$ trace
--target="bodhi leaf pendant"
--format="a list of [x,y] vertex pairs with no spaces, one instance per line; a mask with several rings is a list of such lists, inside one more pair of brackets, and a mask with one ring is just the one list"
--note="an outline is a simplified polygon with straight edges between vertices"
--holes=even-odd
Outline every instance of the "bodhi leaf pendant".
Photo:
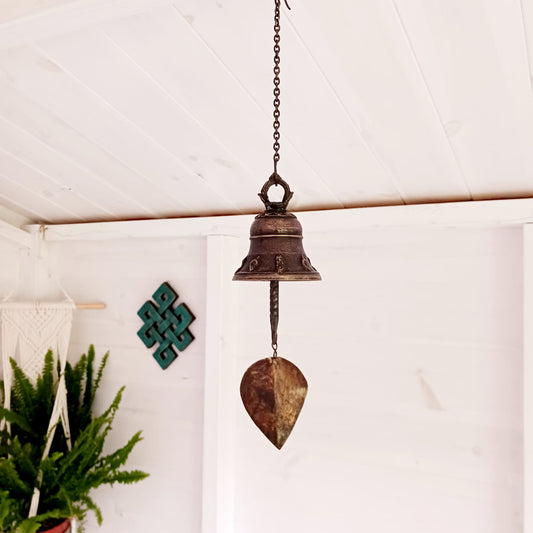
[[300,370],[293,363],[277,355],[278,341],[277,331],[279,318],[279,283],[271,280],[270,287],[270,317],[272,340],[273,356],[258,361],[248,368],[241,381],[240,392],[243,403],[247,412],[255,424],[276,448],[281,449],[289,436],[296,422],[304,403],[308,388],[306,379]]
[[241,381],[240,394],[246,410],[255,424],[272,443],[279,449],[284,445],[294,426],[304,403],[308,387],[306,379],[300,370],[292,362],[280,357],[270,357],[258,361],[248,368]]

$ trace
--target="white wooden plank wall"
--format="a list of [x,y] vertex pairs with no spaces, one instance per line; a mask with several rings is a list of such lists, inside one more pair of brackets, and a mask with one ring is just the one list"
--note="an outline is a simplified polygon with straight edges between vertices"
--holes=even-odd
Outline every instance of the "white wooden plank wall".
[[[214,139],[187,108],[161,88],[152,80],[109,39],[101,35],[82,34],[73,39],[62,39],[50,44],[43,45],[44,52],[58,60],[59,64],[66,67],[82,83],[89,85],[121,114],[128,117],[161,146],[179,158],[184,152],[189,154],[189,161],[198,163],[197,177],[206,181],[209,186],[223,196],[228,196],[228,191],[235,191],[235,197],[227,200],[242,201],[253,196],[256,191],[251,177],[241,165],[234,165],[229,162],[232,157],[222,143],[222,139]],[[93,61],[79,62],[76,52],[72,52],[80,47],[93,57]],[[204,159],[203,153],[209,154],[211,159]],[[175,30],[180,31],[178,26]]]
[[[202,455],[205,338],[206,256],[204,239],[159,239],[155,235],[153,239],[98,242],[55,243],[50,245],[50,268],[59,276],[64,287],[76,301],[104,301],[108,307],[102,311],[78,311],[75,316],[69,358],[76,359],[93,342],[100,357],[109,349],[110,357],[98,403],[102,409],[120,386],[126,384],[124,400],[115,423],[116,431],[110,436],[110,446],[118,445],[140,428],[143,432],[144,439],[133,453],[128,466],[149,471],[150,477],[138,486],[117,486],[99,491],[96,498],[103,510],[104,524],[98,529],[92,519],[86,531],[156,531],[160,533],[174,533],[178,524],[181,531],[200,533],[202,505]],[[191,327],[195,340],[166,371],[162,371],[136,334],[142,323],[135,313],[163,281],[169,281],[196,317]]]
[[18,280],[21,258],[23,258],[28,252],[22,248],[15,246],[11,240],[8,241],[3,235],[0,241],[0,254],[2,258],[2,266],[0,269],[0,301],[4,299],[11,292],[16,289]]
[[[17,10],[26,12],[28,16],[21,17],[13,13],[12,4],[16,0],[6,0],[10,4],[8,8],[2,11],[6,20],[0,38],[0,49],[6,49],[11,48],[62,34],[84,29],[113,19],[127,16],[152,9],[158,6],[168,4],[173,0],[17,0]],[[56,2],[55,8],[50,8],[49,2]]]
[[533,227],[530,223],[523,226],[523,263],[524,267],[523,320],[523,351],[524,355],[523,362],[523,416],[524,448],[523,452],[524,468],[523,496],[524,508],[524,528],[523,533],[531,533],[533,529],[533,507],[531,503],[531,495],[533,491],[533,426],[531,422],[533,410],[533,388],[532,384],[533,368],[533,331],[530,325],[533,307]]
[[527,0],[523,0],[519,3],[521,7],[524,25],[523,29],[527,47],[527,58],[531,91],[533,95],[533,4]]
[[[56,150],[55,165],[60,164],[66,158],[77,162],[79,169],[68,176],[74,180],[79,173],[84,173],[87,182],[87,174],[102,177],[97,185],[101,194],[105,191],[106,203],[119,202],[123,198],[142,198],[139,205],[135,205],[127,211],[117,209],[113,218],[127,218],[136,214],[169,213],[174,209],[183,209],[188,212],[182,200],[168,189],[164,195],[149,178],[150,174],[144,175],[138,170],[133,170],[133,162],[128,167],[128,162],[131,158],[144,160],[140,156],[124,154],[126,160],[122,161],[81,133],[71,127],[59,117],[13,89],[8,87],[3,87],[2,92],[4,98],[0,100],[0,104],[6,127],[10,125],[12,129],[18,128],[22,132],[27,132],[26,143],[19,143],[19,150],[29,158],[37,150]],[[42,190],[42,196],[58,195],[57,189],[49,183],[50,177],[41,176],[41,185],[32,193],[37,197]],[[161,177],[163,183],[178,180],[175,167],[169,164],[168,173]],[[52,176],[61,175],[61,171],[50,170]],[[68,187],[63,185],[62,192],[69,191]],[[24,113],[17,113],[16,109],[25,109]],[[24,197],[17,199],[24,205]],[[149,160],[145,169],[149,173]],[[100,132],[95,131],[95,140]],[[91,185],[85,182],[85,187]],[[66,154],[62,159],[61,154]],[[195,187],[191,182],[190,187]]]
[[[266,114],[264,107],[259,105],[254,94],[248,89],[219,55],[196,35],[190,25],[190,17],[182,15],[177,9],[169,7],[153,13],[149,16],[140,16],[121,24],[111,25],[106,29],[108,35],[184,103],[187,108],[193,110],[199,121],[225,145],[233,158],[241,162],[249,172],[249,185],[255,193],[258,187],[267,177],[272,167],[271,158],[271,109]],[[342,206],[341,202],[335,198],[309,165],[292,146],[287,146],[287,153],[297,161],[300,175],[306,175],[308,186],[302,190],[302,196],[308,203],[312,196],[326,200],[332,206]],[[206,84],[204,75],[198,71],[198,64],[204,64],[212,79]],[[260,141],[243,151],[241,147],[249,145],[250,135]],[[144,40],[135,39],[131,29],[133,24],[139,34],[143,36]],[[178,53],[180,62],[172,68],[174,58]],[[224,179],[226,186],[231,188],[231,183]]]
[[[138,428],[146,435],[130,465],[150,471],[153,476],[139,487],[118,487],[98,493],[106,517],[102,531],[175,531],[177,516],[182,531],[215,533],[348,531],[462,533],[523,533],[523,518],[522,255],[522,233],[519,226],[498,227],[459,217],[451,205],[429,212],[421,206],[407,209],[423,213],[432,226],[401,217],[405,207],[378,210],[389,221],[398,213],[398,226],[371,227],[380,222],[357,210],[303,215],[306,251],[323,276],[324,282],[281,285],[280,353],[299,365],[309,381],[309,395],[296,428],[281,453],[272,447],[249,420],[240,402],[237,383],[244,370],[257,359],[269,356],[268,283],[229,283],[230,259],[247,253],[247,239],[227,237],[249,226],[250,217],[218,220],[218,236],[204,237],[167,237],[214,229],[194,221],[143,222],[49,229],[50,267],[76,301],[106,301],[107,310],[76,313],[71,355],[82,353],[92,341],[99,352],[112,351],[102,405],[122,383],[128,387],[113,441],[117,444]],[[169,280],[198,317],[192,326],[197,339],[166,372],[161,371],[135,334],[140,325],[135,312],[163,280]],[[18,253],[13,245],[0,278],[3,293],[13,287]],[[205,342],[207,308],[210,314],[209,343]],[[227,306],[230,316],[212,318]],[[463,227],[445,227],[454,220]]]
[[[512,191],[518,196],[532,194],[531,173],[527,171],[533,162],[531,143],[533,139],[533,102],[531,91],[527,44],[520,2],[507,3],[478,0],[469,2],[453,1],[444,3],[430,2],[415,5],[407,0],[395,0],[398,12],[440,116],[453,149],[459,161],[474,198],[500,197]],[[506,101],[506,106],[497,105]]]
[[[311,149],[307,153],[311,161],[318,165],[324,178],[348,205],[365,203],[367,197],[409,202],[430,198],[467,197],[461,187],[456,194],[455,166],[449,163],[447,147],[432,146],[434,135],[427,132],[428,111],[421,113],[413,89],[415,82],[404,74],[394,62],[400,52],[391,55],[398,45],[394,24],[380,19],[391,13],[379,2],[347,2],[331,4],[321,2],[293,2],[293,11],[283,18],[283,90],[285,125],[284,132],[292,139],[296,139],[301,150]],[[258,5],[229,2],[223,10],[201,10],[192,23],[201,34],[253,91],[268,107],[271,81],[270,70],[263,70],[262,64],[269,64],[271,52],[262,45],[272,31],[270,23],[256,39],[249,25],[242,25],[232,40],[210,30],[217,24],[224,24],[226,11],[230,10],[230,21],[240,18],[270,20],[269,3]],[[194,2],[187,0],[176,1],[182,12],[194,14]],[[254,47],[252,56],[239,53],[244,43]],[[343,76],[339,79],[330,70],[341,64]],[[412,187],[416,183],[428,193],[421,195]],[[433,177],[440,166],[445,167],[441,174]],[[301,34],[299,39],[291,25]]]
[[[309,222],[304,248],[324,277],[324,282],[280,285],[280,352],[300,367],[309,381],[309,395],[296,427],[280,453],[254,427],[237,400],[236,532],[344,531],[462,533],[522,533],[522,262],[520,229],[361,228],[319,238],[309,234]],[[238,363],[240,375],[255,360],[269,355],[268,284],[249,284],[240,293],[242,340]]]
[[[164,214],[176,213],[180,206],[170,202],[177,193],[167,185],[167,181],[180,179],[180,162],[130,121],[118,113],[109,112],[109,105],[92,91],[84,90],[79,82],[65,73],[61,76],[61,68],[34,50],[23,49],[18,51],[20,55],[12,64],[19,82],[27,91],[30,97],[42,101],[65,122],[99,147],[115,155],[123,165],[139,170],[140,176],[134,176],[130,187],[127,181],[117,184],[121,191],[121,195],[140,202],[145,211],[152,209],[152,217],[155,209]],[[42,61],[49,66],[42,69],[42,76],[36,85],[30,73],[20,66],[26,62]],[[187,189],[195,190],[195,182],[202,181],[198,175],[184,184]],[[108,183],[112,185],[124,175],[123,171],[118,177],[113,175],[106,176]],[[119,218],[127,218],[137,211],[126,213],[118,211]],[[210,206],[209,191],[206,190],[203,200]],[[165,180],[157,180],[156,176],[161,171]],[[109,198],[116,201],[116,194],[109,194]],[[86,121],[87,113],[92,117],[91,121]],[[63,82],[58,83],[58,75],[63,78]],[[26,147],[27,152],[32,153],[31,147]]]
[[[332,192],[341,204],[349,205],[354,198],[354,187],[361,204],[366,201],[402,203],[398,193],[382,168],[360,143],[360,138],[312,59],[283,19],[282,90],[282,157],[279,170],[304,196],[318,176],[329,187],[330,193],[314,197],[331,204],[330,196]],[[219,58],[253,97],[262,110],[264,117],[262,121],[265,133],[270,135],[272,91],[272,11],[270,3],[256,3],[228,2],[220,9],[199,9],[195,3],[186,0],[175,3],[183,17],[190,22],[192,29]],[[210,31],[215,27],[225,27],[237,20],[258,22],[237,25],[231,33]],[[356,161],[362,165],[361,176],[353,173],[347,181],[346,168],[353,168]],[[295,148],[309,165],[292,156]]]
[[[18,18],[12,2],[0,13],[5,19],[0,38],[0,203],[36,221],[54,222],[125,219],[252,212],[259,208],[256,193],[272,169],[272,6],[270,2],[166,0],[129,0],[64,2],[45,0],[39,3],[22,3],[19,8],[33,15]],[[420,3],[398,0],[320,2],[292,0],[293,11],[282,13],[282,145],[280,171],[297,192],[293,205],[297,210],[526,196],[531,195],[533,120],[531,77],[532,10],[529,2],[459,1]]]
[[237,452],[235,444],[236,412],[234,408],[235,402],[235,392],[240,384],[235,368],[236,359],[235,352],[236,341],[240,334],[240,324],[237,318],[239,295],[238,287],[231,280],[239,256],[238,247],[239,239],[233,236],[221,235],[208,235],[207,240],[207,277],[205,371],[203,453],[202,533],[233,533],[235,529],[235,512],[234,507],[236,488],[234,483]]
[[21,17],[28,16],[34,13],[36,10],[39,11],[52,8],[70,1],[71,0],[41,0],[30,2],[23,0],[3,0],[0,13],[0,23],[11,21]]

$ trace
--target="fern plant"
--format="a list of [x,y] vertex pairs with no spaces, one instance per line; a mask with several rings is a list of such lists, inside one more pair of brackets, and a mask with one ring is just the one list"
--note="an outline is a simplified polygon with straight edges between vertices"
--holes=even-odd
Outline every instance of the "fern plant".
[[[34,386],[12,359],[13,379],[10,410],[0,409],[0,417],[11,425],[10,433],[5,427],[0,433],[0,533],[33,533],[48,527],[61,519],[76,516],[82,523],[89,511],[95,514],[98,524],[102,523],[102,512],[90,495],[92,491],[102,485],[120,483],[126,484],[138,482],[148,475],[138,470],[129,471],[122,469],[132,450],[141,439],[140,432],[135,433],[126,444],[109,454],[104,454],[104,444],[111,429],[122,398],[124,387],[119,390],[108,408],[99,417],[93,414],[94,401],[108,357],[106,353],[95,374],[95,353],[92,345],[75,366],[66,365],[65,374],[69,422],[73,447],[69,451],[62,428],[55,430],[48,458],[42,459],[43,452],[49,438],[48,427],[57,392],[57,373],[52,352],[46,354],[43,370]],[[40,503],[37,517],[28,518],[31,499],[36,486],[40,486]]]

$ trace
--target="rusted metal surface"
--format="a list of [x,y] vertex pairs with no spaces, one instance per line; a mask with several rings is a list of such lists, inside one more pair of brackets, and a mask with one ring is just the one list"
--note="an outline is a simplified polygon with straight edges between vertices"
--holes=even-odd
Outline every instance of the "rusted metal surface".
[[[265,211],[257,216],[250,229],[250,248],[240,267],[234,274],[233,280],[281,281],[320,280],[320,275],[312,265],[304,251],[302,241],[303,237],[302,228],[295,215],[287,211],[288,205],[293,195],[287,182],[282,179],[278,172],[278,165],[280,158],[280,13],[281,0],[275,0],[274,35],[274,110],[273,156],[274,170],[258,194],[265,206]],[[272,186],[284,188],[284,195],[282,201],[270,201],[268,193]],[[286,0],[286,5],[290,9]]]
[[278,340],[279,310],[279,281],[270,281],[270,312],[271,334],[271,343],[273,350],[273,356],[277,358]]
[[[260,196],[266,207],[264,212],[256,216],[250,230],[250,246],[248,254],[232,279],[242,281],[303,281],[320,280],[321,276],[312,265],[303,248],[303,241],[302,226],[294,214],[285,211],[292,195],[288,184],[275,172],[264,185]],[[268,188],[279,184],[285,191],[283,200],[279,202],[271,202],[268,198]]]
[[242,379],[240,389],[241,397],[247,412],[257,426],[272,443],[280,450],[290,434],[296,422],[304,403],[308,387],[306,379],[298,368],[292,362],[280,357],[264,358],[255,363],[247,370]]

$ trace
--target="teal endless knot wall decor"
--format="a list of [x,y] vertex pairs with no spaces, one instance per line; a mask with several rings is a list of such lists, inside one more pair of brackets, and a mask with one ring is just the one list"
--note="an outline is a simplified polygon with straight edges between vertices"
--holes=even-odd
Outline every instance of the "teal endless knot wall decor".
[[151,301],[146,301],[136,314],[145,322],[137,334],[147,348],[152,348],[156,343],[160,344],[153,355],[161,368],[166,369],[178,356],[175,349],[182,351],[195,339],[188,328],[195,318],[186,305],[182,303],[175,308],[172,307],[179,295],[165,281],[152,296],[155,304]]

